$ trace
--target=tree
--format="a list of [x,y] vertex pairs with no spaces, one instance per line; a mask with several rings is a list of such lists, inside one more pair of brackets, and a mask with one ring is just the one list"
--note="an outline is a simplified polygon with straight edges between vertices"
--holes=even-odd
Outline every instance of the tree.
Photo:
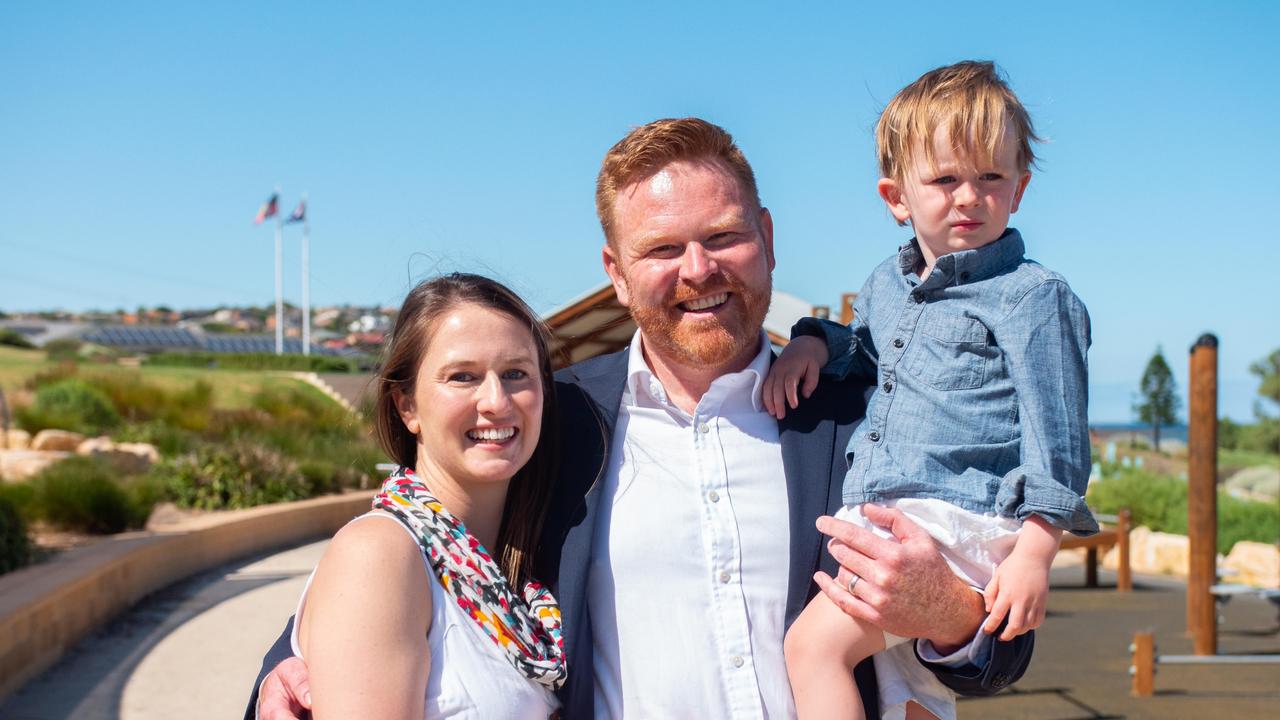
[[[1272,453],[1280,453],[1280,416],[1273,416],[1264,411],[1264,402],[1255,402],[1254,411],[1256,422],[1248,434],[1248,443],[1252,448]],[[1267,357],[1252,364],[1249,369],[1251,373],[1259,377],[1260,383],[1258,394],[1275,408],[1280,408],[1280,349],[1275,349]]]
[[1162,349],[1158,346],[1156,352],[1149,361],[1142,375],[1140,386],[1140,397],[1133,408],[1140,421],[1152,425],[1154,447],[1158,452],[1160,445],[1160,428],[1165,425],[1170,425],[1176,422],[1181,401],[1176,392],[1176,385],[1170,369],[1163,356]]

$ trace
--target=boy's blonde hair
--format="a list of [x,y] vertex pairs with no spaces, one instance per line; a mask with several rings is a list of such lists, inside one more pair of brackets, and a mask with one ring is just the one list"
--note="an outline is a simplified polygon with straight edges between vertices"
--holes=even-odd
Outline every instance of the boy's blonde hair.
[[1030,116],[991,61],[963,61],[929,71],[899,92],[889,103],[881,114],[876,127],[877,156],[882,176],[902,183],[913,161],[921,152],[929,166],[934,164],[933,136],[939,127],[945,127],[951,144],[960,154],[975,162],[991,163],[1006,127],[1012,128],[1017,146],[1018,169],[1022,173],[1034,166],[1036,159],[1030,143],[1042,141],[1035,133]]

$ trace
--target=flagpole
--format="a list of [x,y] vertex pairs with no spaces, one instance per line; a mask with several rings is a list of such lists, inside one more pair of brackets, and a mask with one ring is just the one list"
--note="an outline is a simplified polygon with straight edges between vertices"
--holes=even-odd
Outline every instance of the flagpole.
[[276,320],[275,331],[275,355],[283,355],[283,314],[282,291],[282,233],[283,221],[279,213],[277,213],[275,244],[275,289],[276,297],[275,316]]
[[301,249],[302,279],[302,307],[303,311],[302,350],[304,356],[310,356],[310,341],[311,317],[309,293],[309,214],[306,209],[306,193],[302,195],[303,211],[303,235]]

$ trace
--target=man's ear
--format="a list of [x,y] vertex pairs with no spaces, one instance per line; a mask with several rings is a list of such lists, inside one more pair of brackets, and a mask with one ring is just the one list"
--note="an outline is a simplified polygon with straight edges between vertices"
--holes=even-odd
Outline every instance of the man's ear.
[[1022,198],[1031,178],[1031,174],[1028,170],[1023,175],[1019,181],[1017,188],[1014,195],[1010,211],[1010,214],[1016,213],[1019,207]]
[[411,395],[406,394],[398,390],[392,390],[392,396],[397,412],[406,428],[411,434],[416,435],[420,433],[421,429],[421,424],[417,416],[415,404]]
[[605,269],[614,287],[619,303],[624,307],[629,307],[629,290],[619,260],[610,244],[606,243],[602,251],[602,257]]
[[767,208],[761,208],[759,218],[759,227],[768,261],[768,266],[770,271],[774,270],[776,265],[773,242],[773,225],[771,214]]
[[881,178],[877,183],[877,192],[884,201],[893,215],[900,225],[905,224],[910,218],[910,210],[906,203],[905,198],[897,181],[890,178]]

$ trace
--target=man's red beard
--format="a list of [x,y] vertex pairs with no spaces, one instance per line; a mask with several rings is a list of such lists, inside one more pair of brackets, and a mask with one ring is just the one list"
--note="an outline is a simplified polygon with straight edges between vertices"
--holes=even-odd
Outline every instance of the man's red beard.
[[[722,272],[698,286],[679,281],[675,287],[673,301],[663,305],[641,305],[633,298],[629,310],[650,347],[682,364],[704,367],[721,365],[734,359],[757,344],[761,328],[771,300],[771,281],[764,289],[749,289],[735,277]],[[687,318],[678,304],[689,300],[721,293],[730,292],[729,298],[716,315],[696,320]]]

